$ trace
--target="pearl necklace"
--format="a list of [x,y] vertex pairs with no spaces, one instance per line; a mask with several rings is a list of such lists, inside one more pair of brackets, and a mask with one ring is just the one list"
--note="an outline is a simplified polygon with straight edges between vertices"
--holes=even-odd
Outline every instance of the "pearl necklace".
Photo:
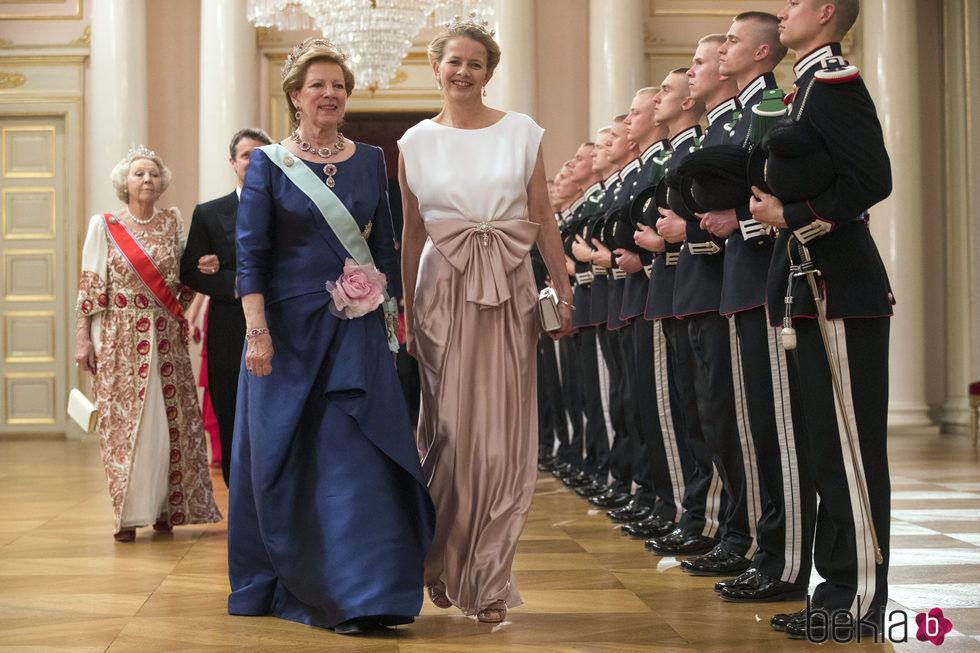
[[136,223],[142,225],[146,225],[150,223],[155,217],[157,213],[155,207],[151,214],[148,218],[142,219],[136,217],[132,210],[126,207],[130,214],[130,219]]
[[337,141],[334,148],[326,147],[316,147],[309,142],[302,139],[299,135],[296,129],[290,136],[291,140],[297,143],[300,150],[304,152],[311,152],[323,158],[331,158],[337,154],[345,148],[345,144],[343,135],[338,129],[337,136]]

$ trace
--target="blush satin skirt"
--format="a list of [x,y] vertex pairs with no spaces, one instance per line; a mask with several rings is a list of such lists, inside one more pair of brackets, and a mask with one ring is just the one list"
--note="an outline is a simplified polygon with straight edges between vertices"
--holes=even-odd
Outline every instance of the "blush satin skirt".
[[424,476],[436,509],[436,532],[425,563],[425,585],[444,591],[449,600],[466,614],[474,614],[499,599],[512,608],[522,603],[510,568],[532,498],[536,475],[537,419],[535,346],[539,332],[536,292],[528,254],[538,230],[537,224],[519,219],[481,223],[459,219],[426,222],[428,239],[421,257],[414,307],[414,330],[421,376],[422,396],[417,442]]

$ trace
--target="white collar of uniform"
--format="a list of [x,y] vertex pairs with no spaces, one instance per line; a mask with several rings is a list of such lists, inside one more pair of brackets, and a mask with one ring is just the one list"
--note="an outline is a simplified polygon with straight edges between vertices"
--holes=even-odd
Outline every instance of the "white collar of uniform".
[[700,131],[700,127],[697,125],[687,128],[676,136],[670,139],[670,143],[671,149],[675,150],[686,141],[697,137]]
[[559,214],[562,221],[568,221],[572,216],[574,211],[573,207],[565,210]]
[[603,183],[603,187],[607,189],[610,188],[611,184],[620,180],[619,171],[614,172],[601,183]]
[[741,106],[745,107],[750,105],[755,95],[765,89],[775,87],[775,76],[770,72],[760,75],[750,82],[738,95],[738,100]]
[[591,197],[596,193],[603,189],[603,185],[601,181],[598,181],[588,188],[585,192],[583,196],[583,201]]
[[804,73],[820,63],[825,58],[839,54],[835,52],[834,43],[829,43],[815,49],[794,63],[793,69],[797,78],[801,77]]
[[579,197],[576,201],[572,203],[568,210],[569,213],[574,213],[586,200],[587,195],[583,193],[583,195]]
[[621,179],[625,180],[626,177],[641,166],[642,162],[640,158],[635,159],[624,167],[620,174]]
[[668,144],[666,140],[661,140],[655,142],[642,153],[640,157],[641,162],[645,164],[652,157],[665,149]]
[[721,103],[708,112],[707,117],[708,125],[710,126],[722,115],[728,112],[736,110],[739,107],[735,97],[731,97]]

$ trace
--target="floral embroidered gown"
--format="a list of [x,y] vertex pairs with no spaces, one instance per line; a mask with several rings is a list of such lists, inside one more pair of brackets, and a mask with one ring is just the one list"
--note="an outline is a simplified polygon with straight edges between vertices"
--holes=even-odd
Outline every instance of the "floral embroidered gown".
[[[223,519],[213,499],[204,432],[191,365],[181,325],[151,294],[107,235],[102,214],[91,217],[84,247],[77,306],[78,315],[91,316],[91,335],[97,358],[95,386],[101,449],[114,511],[116,530],[151,524],[162,518],[173,525],[216,522]],[[131,231],[137,242],[148,253],[185,309],[194,293],[178,281],[180,259],[184,244],[183,223],[175,207],[159,213],[145,231]]]

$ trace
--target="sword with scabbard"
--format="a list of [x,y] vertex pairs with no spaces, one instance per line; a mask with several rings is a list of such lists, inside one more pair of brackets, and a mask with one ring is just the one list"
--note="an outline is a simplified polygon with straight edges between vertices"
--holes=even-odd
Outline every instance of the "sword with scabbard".
[[[825,302],[818,289],[815,277],[822,274],[815,266],[806,247],[792,236],[787,241],[787,251],[790,263],[782,332],[783,347],[787,350],[795,349],[797,344],[796,332],[792,325],[792,306],[793,302],[792,289],[794,279],[801,277],[806,278],[814,299],[817,311],[817,321],[832,378],[836,401],[843,418],[843,423],[860,499],[870,531],[876,564],[881,565],[883,561],[876,530],[872,516],[867,486],[862,467],[859,463],[857,447],[851,428],[851,424],[844,393],[827,333]],[[792,245],[796,241],[800,260],[799,264],[793,264]]]

